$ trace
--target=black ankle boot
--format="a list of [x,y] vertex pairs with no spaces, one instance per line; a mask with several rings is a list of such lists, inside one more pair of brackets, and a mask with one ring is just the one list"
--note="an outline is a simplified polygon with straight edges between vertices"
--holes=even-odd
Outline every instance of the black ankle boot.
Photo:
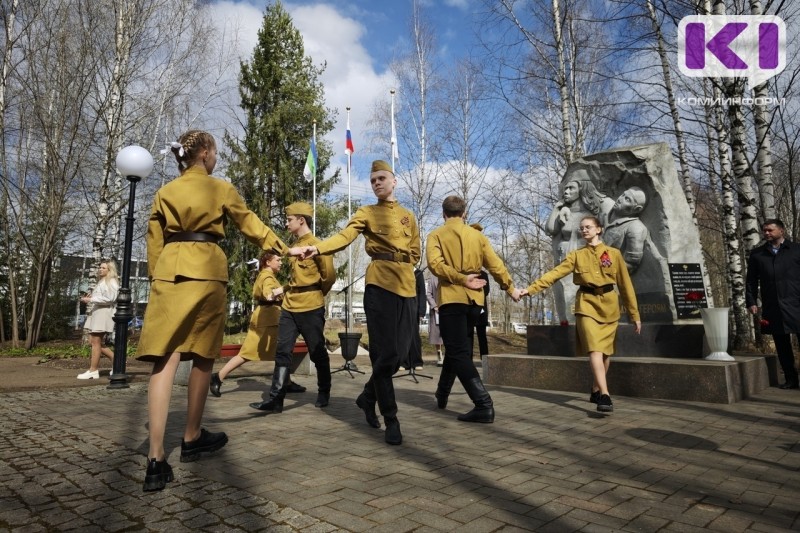
[[330,398],[330,393],[328,392],[319,391],[315,404],[315,408],[316,407],[320,408],[328,406]]
[[456,377],[456,374],[452,372],[448,372],[443,370],[440,377],[435,395],[439,409],[445,409],[447,405],[449,396]]
[[398,445],[402,444],[402,434],[401,434],[399,422],[397,418],[385,418],[386,429],[385,432],[385,442],[391,445]]
[[380,421],[379,421],[375,412],[375,401],[370,401],[363,392],[356,398],[356,405],[364,411],[367,423],[374,428],[380,428],[381,426]]
[[491,397],[484,386],[479,376],[471,379],[465,384],[465,388],[470,398],[475,405],[475,408],[469,412],[458,416],[458,420],[468,422],[489,423],[493,423],[495,414]]
[[211,377],[210,386],[210,391],[212,395],[216,397],[220,397],[221,393],[220,389],[222,385],[222,382],[219,377],[218,373],[213,373]]
[[166,459],[162,461],[158,461],[154,458],[148,459],[145,479],[143,487],[143,491],[154,491],[161,490],[165,487],[167,482],[171,482],[174,479],[172,470]]

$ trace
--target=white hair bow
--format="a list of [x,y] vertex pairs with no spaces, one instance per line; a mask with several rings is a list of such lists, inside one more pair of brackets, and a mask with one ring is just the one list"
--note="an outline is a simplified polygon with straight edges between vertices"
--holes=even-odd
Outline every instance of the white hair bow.
[[178,156],[183,157],[185,153],[184,148],[182,144],[178,142],[172,142],[166,145],[165,149],[161,150],[160,153],[165,155],[170,151],[174,149],[178,149]]

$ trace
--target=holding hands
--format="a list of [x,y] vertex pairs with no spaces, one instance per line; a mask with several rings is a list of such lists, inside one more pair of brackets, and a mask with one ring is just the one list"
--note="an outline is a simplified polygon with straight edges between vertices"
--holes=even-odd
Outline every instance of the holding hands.
[[290,256],[294,256],[299,257],[302,259],[308,259],[313,257],[319,254],[318,249],[314,246],[306,246],[304,247],[293,247],[289,249],[288,254]]

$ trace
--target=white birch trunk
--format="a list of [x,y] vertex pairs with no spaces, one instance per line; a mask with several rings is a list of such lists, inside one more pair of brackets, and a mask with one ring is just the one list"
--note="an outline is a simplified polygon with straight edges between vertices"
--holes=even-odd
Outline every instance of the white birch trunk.
[[574,150],[571,131],[569,87],[567,81],[564,46],[561,25],[560,0],[552,0],[553,30],[558,62],[557,83],[560,96],[560,101],[562,125],[562,136],[564,147],[562,155],[565,163],[565,168],[574,158]]
[[[718,151],[719,159],[723,237],[727,258],[726,264],[731,296],[731,307],[733,311],[735,327],[733,348],[743,348],[751,338],[751,323],[745,303],[745,290],[744,255],[739,237],[735,192],[734,178],[728,151],[729,147],[728,132],[725,125],[724,111],[721,106],[715,106],[713,116],[713,122],[716,133],[716,143]],[[721,98],[721,91],[715,86],[714,95],[715,99]]]
[[[759,105],[755,103],[753,108],[756,137],[756,181],[758,188],[763,219],[776,218],[775,203],[775,197],[772,167],[771,136],[770,138],[768,113],[765,104]],[[754,87],[753,94],[756,103],[761,98],[768,96],[768,81]],[[750,0],[751,15],[761,15],[763,11],[760,0]]]
[[657,50],[661,63],[663,78],[674,129],[681,173],[681,181],[685,197],[691,211],[695,225],[697,227],[696,210],[696,204],[690,170],[686,154],[686,146],[678,108],[675,100],[670,71],[670,65],[663,37],[652,0],[645,0],[648,13],[652,26],[657,38]]

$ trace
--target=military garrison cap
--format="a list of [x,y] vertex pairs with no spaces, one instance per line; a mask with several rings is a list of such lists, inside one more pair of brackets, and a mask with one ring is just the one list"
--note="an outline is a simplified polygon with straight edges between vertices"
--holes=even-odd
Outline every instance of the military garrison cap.
[[394,174],[392,170],[391,165],[385,161],[381,160],[375,160],[372,164],[371,171],[371,175],[380,175],[382,174],[390,178],[394,178]]
[[313,210],[311,205],[307,203],[303,202],[296,202],[289,205],[285,208],[286,215],[299,216],[304,216],[313,217]]

